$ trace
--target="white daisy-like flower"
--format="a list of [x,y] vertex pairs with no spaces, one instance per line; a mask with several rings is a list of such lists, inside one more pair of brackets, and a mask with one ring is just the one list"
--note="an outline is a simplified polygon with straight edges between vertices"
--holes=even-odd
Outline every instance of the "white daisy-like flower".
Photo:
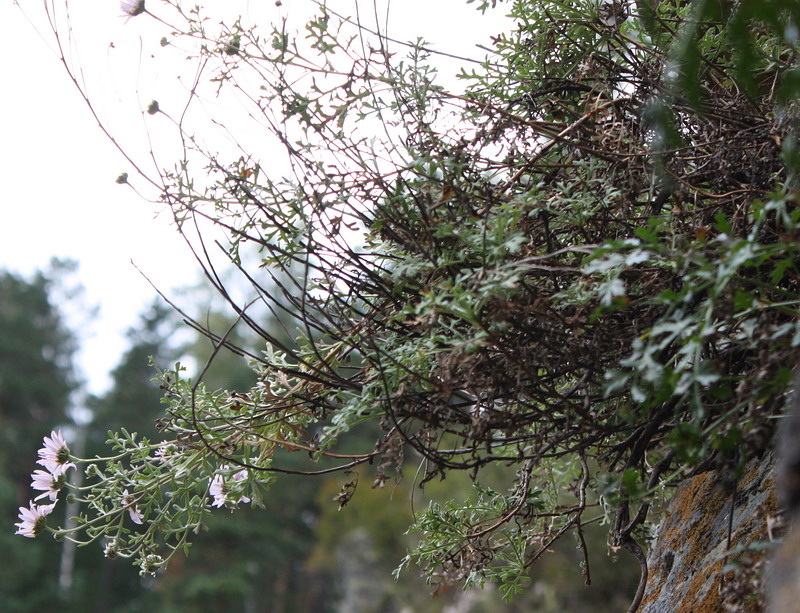
[[[209,493],[214,499],[211,505],[219,508],[232,501],[229,497],[230,492],[230,488],[222,475],[217,474],[210,480]],[[247,471],[243,469],[232,475],[230,479],[235,482],[240,482],[247,478]],[[250,502],[250,498],[241,495],[238,500],[234,504]],[[223,470],[228,470],[230,467],[226,465],[219,467]]]
[[41,470],[36,470],[31,474],[32,480],[31,487],[35,490],[39,490],[44,492],[35,498],[34,501],[37,501],[44,497],[48,496],[53,503],[57,500],[58,493],[63,486],[64,482],[63,474],[57,477],[47,471]]
[[76,468],[75,464],[69,461],[70,457],[69,450],[63,437],[60,431],[55,430],[51,432],[50,437],[43,437],[44,447],[38,450],[38,454],[40,458],[37,463],[45,467],[51,473],[54,478],[58,478],[65,473],[68,468]]
[[38,505],[30,501],[30,508],[20,507],[18,516],[21,521],[15,525],[18,529],[15,534],[21,535],[30,538],[34,538],[43,531],[46,525],[46,518],[53,510],[56,504],[44,505]]
[[142,14],[145,10],[145,0],[121,0],[120,4],[120,8],[123,12],[126,15],[130,18]]
[[143,515],[136,504],[134,496],[130,494],[126,488],[123,492],[123,502],[129,513],[131,520],[140,526],[143,522]]

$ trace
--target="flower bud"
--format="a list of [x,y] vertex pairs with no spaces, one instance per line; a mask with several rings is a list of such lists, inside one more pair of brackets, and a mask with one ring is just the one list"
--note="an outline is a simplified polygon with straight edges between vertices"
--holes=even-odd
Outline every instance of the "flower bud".
[[163,566],[164,561],[162,557],[158,555],[152,554],[143,558],[140,565],[141,571],[139,572],[140,576],[144,576],[148,574],[153,575]]
[[117,543],[115,539],[112,539],[107,542],[104,548],[104,554],[106,558],[111,559],[115,559],[117,556]]
[[240,37],[237,35],[232,38],[225,47],[224,50],[225,54],[230,55],[235,55],[239,54],[240,48]]

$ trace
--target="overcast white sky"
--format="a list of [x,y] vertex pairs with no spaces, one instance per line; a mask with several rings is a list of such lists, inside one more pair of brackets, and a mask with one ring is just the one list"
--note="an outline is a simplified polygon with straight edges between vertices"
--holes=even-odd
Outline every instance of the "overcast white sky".
[[[124,334],[154,297],[154,291],[132,264],[131,260],[163,290],[196,283],[199,275],[187,251],[169,224],[169,218],[126,187],[115,184],[116,176],[132,169],[102,133],[48,44],[40,37],[13,0],[0,0],[0,56],[2,60],[3,94],[0,98],[0,174],[0,269],[10,269],[26,275],[45,267],[53,256],[79,260],[81,281],[86,289],[88,303],[100,306],[99,319],[79,331],[82,343],[79,365],[91,393],[103,393],[109,384],[108,373],[115,366],[126,346]],[[163,100],[165,87],[181,88],[174,76],[181,68],[139,54],[169,32],[144,14],[127,22],[121,17],[118,0],[86,0],[71,3],[77,36],[86,42],[80,60],[96,98],[98,112],[110,122],[112,133],[133,144],[143,142],[145,120],[141,110],[153,96]],[[395,0],[391,10],[389,35],[406,40],[420,36],[436,42],[436,48],[479,57],[473,41],[488,44],[488,36],[503,30],[502,10],[483,17],[463,0]],[[284,0],[278,9],[273,0],[210,0],[205,4],[227,10],[239,3],[249,15],[291,15],[309,10],[312,0]],[[40,0],[19,0],[20,6],[46,34]],[[329,5],[339,12],[353,15],[354,0],[330,0]],[[158,14],[159,1],[147,0],[148,7]],[[361,2],[371,9],[372,2]]]

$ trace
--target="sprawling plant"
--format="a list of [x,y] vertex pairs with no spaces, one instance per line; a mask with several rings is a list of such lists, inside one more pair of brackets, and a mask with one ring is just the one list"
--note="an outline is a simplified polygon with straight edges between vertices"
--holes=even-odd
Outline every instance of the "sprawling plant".
[[[170,118],[183,146],[179,159],[153,173],[129,156],[140,175],[121,175],[119,183],[155,185],[205,272],[239,317],[265,344],[258,354],[231,345],[224,331],[204,330],[218,349],[233,349],[250,359],[259,379],[251,390],[217,391],[185,377],[180,367],[159,373],[165,394],[164,441],[146,441],[126,432],[110,433],[111,457],[79,460],[62,450],[63,468],[73,461],[88,479],[69,494],[84,503],[75,530],[52,529],[56,536],[87,542],[102,538],[107,555],[131,557],[151,573],[201,529],[212,505],[260,504],[271,481],[288,470],[279,459],[289,451],[309,458],[306,475],[343,470],[342,506],[356,491],[353,466],[371,464],[379,487],[407,462],[418,464],[421,484],[456,470],[473,474],[476,494],[468,500],[434,503],[416,519],[419,545],[406,560],[422,563],[433,583],[498,581],[509,595],[521,589],[529,569],[559,537],[574,533],[584,552],[586,582],[591,576],[582,527],[608,518],[611,544],[637,555],[647,576],[643,545],[653,497],[684,478],[715,467],[734,487],[738,467],[767,447],[800,343],[795,125],[799,10],[795,2],[519,2],[509,3],[514,27],[492,38],[493,50],[482,62],[463,57],[460,89],[440,85],[433,53],[424,43],[402,45],[323,4],[299,34],[283,22],[267,33],[241,19],[216,23],[174,1],[126,3],[128,15],[164,23],[164,48],[178,47],[199,70],[187,102],[176,115],[152,102],[148,114]],[[279,143],[282,157],[265,144],[231,152],[214,150],[192,127],[191,111],[205,96],[235,99],[248,125],[247,142]],[[218,273],[220,266],[235,267],[253,288],[251,299],[235,299]],[[481,476],[490,465],[506,467],[507,490],[482,485]],[[353,449],[366,432],[373,437],[367,448]],[[57,41],[70,34],[52,19]]]

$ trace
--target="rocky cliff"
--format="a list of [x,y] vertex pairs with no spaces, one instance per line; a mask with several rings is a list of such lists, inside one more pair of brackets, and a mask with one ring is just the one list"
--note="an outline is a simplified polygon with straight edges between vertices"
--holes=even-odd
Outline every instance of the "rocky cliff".
[[[749,463],[735,487],[726,484],[716,472],[711,471],[692,478],[678,487],[651,546],[648,558],[649,576],[645,594],[639,610],[643,613],[756,613],[764,610],[763,583],[765,553],[769,550],[778,516],[778,504],[775,489],[773,456],[769,454]],[[793,609],[783,609],[787,613]]]

